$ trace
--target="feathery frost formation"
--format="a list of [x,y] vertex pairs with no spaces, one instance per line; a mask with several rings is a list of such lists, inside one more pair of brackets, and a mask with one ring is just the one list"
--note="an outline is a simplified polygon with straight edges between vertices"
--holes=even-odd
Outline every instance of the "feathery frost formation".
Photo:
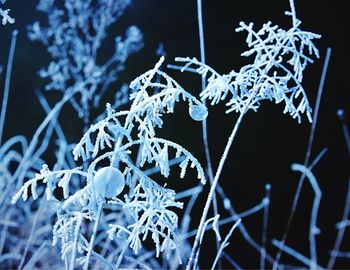
[[[62,258],[71,260],[73,266],[75,258],[79,254],[78,262],[87,266],[95,244],[93,240],[96,236],[99,225],[100,219],[108,219],[109,230],[107,232],[109,239],[117,238],[123,240],[120,244],[124,247],[115,263],[120,266],[128,245],[136,255],[142,247],[142,243],[149,235],[155,244],[157,258],[161,252],[167,252],[168,256],[174,250],[178,253],[177,237],[178,217],[173,208],[182,208],[182,203],[175,201],[175,191],[164,187],[145,173],[141,168],[147,163],[156,167],[164,177],[168,177],[170,173],[170,160],[171,150],[175,153],[174,158],[181,158],[180,166],[181,170],[180,177],[184,178],[188,166],[197,169],[198,178],[204,185],[205,181],[203,169],[195,157],[183,147],[176,143],[156,136],[156,127],[161,128],[163,123],[162,118],[163,114],[174,112],[176,102],[182,100],[187,102],[190,108],[194,106],[205,108],[203,104],[193,96],[187,92],[176,82],[159,68],[164,60],[163,56],[153,69],[136,78],[129,86],[135,90],[130,98],[132,102],[130,110],[117,112],[107,103],[107,116],[95,124],[91,125],[72,152],[77,161],[81,157],[84,166],[63,170],[50,170],[47,165],[43,166],[39,174],[25,183],[13,199],[13,204],[22,196],[23,200],[27,200],[29,190],[34,199],[38,199],[37,186],[39,181],[46,185],[45,191],[47,200],[52,201],[56,204],[57,215],[58,219],[54,227],[54,245],[60,240],[62,247]],[[79,177],[86,183],[84,187],[72,194],[70,190],[70,180],[75,177]],[[95,221],[95,226],[89,239],[82,231],[81,226],[84,221]],[[63,202],[55,195],[55,191],[59,186],[63,192]],[[135,162],[133,158],[138,151],[140,154]],[[155,87],[160,91],[152,95]],[[108,209],[110,213],[104,213],[102,209]],[[162,78],[155,80],[156,75]]]
[[[2,17],[2,25],[6,25],[7,23],[12,24],[15,22],[15,19],[13,18],[9,15],[10,9],[5,9],[4,11],[1,7],[0,10],[0,17]],[[1,4],[3,4],[7,1],[5,0],[0,0]]]
[[[246,40],[249,49],[241,55],[245,57],[254,57],[253,63],[242,67],[238,72],[233,70],[228,74],[221,75],[212,68],[207,65],[202,63],[195,58],[183,58],[179,57],[175,60],[184,64],[183,70],[194,68],[196,72],[207,79],[208,83],[206,87],[201,94],[201,99],[204,100],[208,99],[214,105],[228,98],[227,105],[227,113],[234,112],[243,113],[250,109],[256,111],[259,107],[261,101],[266,100],[274,101],[276,104],[280,103],[284,103],[284,113],[288,113],[300,123],[301,119],[301,114],[306,114],[310,123],[312,120],[311,114],[312,110],[305,91],[302,85],[303,73],[308,63],[314,63],[310,56],[320,57],[317,49],[312,40],[320,38],[320,35],[310,32],[304,31],[299,28],[301,21],[297,20],[290,29],[285,30],[269,22],[265,23],[260,30],[256,31],[253,28],[253,22],[248,24],[241,22],[235,32],[240,32],[244,31],[248,33]],[[292,16],[291,12],[286,14]]]

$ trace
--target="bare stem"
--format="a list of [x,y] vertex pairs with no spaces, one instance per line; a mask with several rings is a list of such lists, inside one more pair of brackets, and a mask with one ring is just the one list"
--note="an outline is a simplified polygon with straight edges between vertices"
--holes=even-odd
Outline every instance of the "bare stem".
[[207,198],[206,202],[200,222],[194,244],[193,245],[190,258],[186,267],[187,270],[190,270],[191,268],[192,263],[197,250],[200,238],[201,235],[200,235],[203,230],[205,222],[207,217],[208,211],[210,207],[211,201],[213,198],[218,181],[220,177],[227,157],[232,144],[237,133],[238,129],[245,114],[245,112],[244,112],[239,115],[239,116],[226,145],[224,152],[221,159],[217,170]]
[[[312,125],[309,138],[308,145],[305,157],[304,164],[305,167],[308,167],[309,162],[313,143],[314,139],[315,130],[317,122],[319,109],[325,81],[328,66],[331,54],[331,48],[327,48],[327,50],[322,72],[321,78],[318,90],[317,98],[315,107],[315,111],[313,117]],[[280,243],[279,248],[275,261],[273,265],[273,269],[276,270],[278,266],[284,247],[291,225],[292,221],[294,217],[299,199],[300,194],[302,189],[305,177],[304,172],[300,177],[295,195],[293,200],[292,207],[282,239]]]
[[15,30],[12,33],[12,37],[11,42],[10,49],[7,66],[5,81],[4,93],[3,97],[1,113],[0,118],[0,145],[1,147],[2,140],[4,123],[5,119],[7,106],[9,93],[11,77],[12,67],[14,55],[16,44],[18,32],[19,31]]
[[266,193],[264,200],[265,202],[264,209],[263,224],[262,243],[261,251],[260,268],[261,270],[265,269],[266,253],[266,247],[267,235],[268,219],[270,200],[270,195],[271,185],[267,183],[265,187]]

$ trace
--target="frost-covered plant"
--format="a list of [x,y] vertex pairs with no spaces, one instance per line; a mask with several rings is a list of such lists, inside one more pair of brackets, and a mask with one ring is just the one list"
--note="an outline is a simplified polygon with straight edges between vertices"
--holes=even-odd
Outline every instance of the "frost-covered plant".
[[[28,178],[33,177],[34,172],[38,170],[43,162],[36,152],[33,156],[33,162],[28,162],[26,169],[22,171],[24,156],[28,149],[28,141],[22,136],[15,136],[10,139],[0,147],[0,211],[3,213],[1,225],[0,243],[1,265],[7,268],[21,268],[25,266],[30,268],[30,265],[38,263],[49,268],[58,266],[56,259],[45,259],[45,255],[49,252],[54,255],[56,249],[49,250],[52,227],[49,221],[53,214],[50,208],[44,208],[42,201],[37,203],[27,204],[19,203],[16,207],[11,206],[9,199],[15,190],[19,188],[19,180],[23,171],[23,177]],[[21,227],[22,224],[28,224],[30,229]],[[28,261],[24,260],[29,256],[33,258]]]
[[[52,259],[43,261],[48,250],[53,225],[51,217],[56,213],[56,207],[51,207],[51,213],[45,213],[41,206],[43,199],[30,204],[19,203],[11,206],[9,199],[27,179],[31,179],[44,163],[43,156],[49,145],[54,143],[54,136],[58,138],[57,160],[54,166],[54,171],[76,166],[68,151],[70,147],[57,120],[58,115],[65,103],[70,102],[74,105],[76,94],[80,93],[82,98],[90,97],[89,101],[84,103],[87,116],[91,109],[87,107],[93,102],[96,107],[101,97],[108,87],[116,78],[117,73],[121,71],[129,54],[138,50],[142,47],[142,36],[139,30],[134,25],[127,30],[125,39],[117,37],[115,41],[115,52],[105,64],[97,66],[96,61],[100,62],[98,50],[107,34],[108,27],[121,15],[130,1],[120,1],[116,3],[112,1],[65,1],[64,4],[58,1],[40,1],[38,7],[40,11],[46,12],[49,18],[49,26],[42,29],[37,21],[32,27],[34,32],[28,33],[31,39],[38,39],[48,46],[54,64],[59,62],[59,69],[51,73],[48,77],[53,76],[51,84],[55,84],[56,79],[65,72],[65,85],[58,89],[64,92],[62,100],[51,109],[42,95],[38,97],[48,115],[37,129],[32,139],[28,141],[22,136],[13,137],[1,147],[1,140],[8,93],[12,62],[17,31],[13,33],[8,67],[6,75],[4,100],[1,107],[0,128],[0,157],[1,209],[2,213],[8,212],[1,222],[0,253],[0,265],[10,268],[31,268],[31,265],[37,264],[49,268],[56,268],[61,266],[55,255],[59,249],[51,249]],[[79,179],[73,177],[70,188],[72,193],[80,189]],[[18,229],[18,224],[26,224],[30,225],[24,230]],[[23,147],[22,152],[18,152],[16,145],[19,141]],[[40,195],[43,191],[43,187],[39,185],[37,190]],[[16,150],[11,150],[14,144]]]
[[[311,119],[312,110],[302,84],[302,74],[306,66],[318,52],[312,41],[320,36],[302,30],[291,0],[293,27],[287,31],[269,22],[256,31],[251,24],[241,23],[236,32],[247,31],[248,50],[241,55],[255,59],[240,70],[221,75],[205,63],[205,52],[201,49],[201,62],[194,58],[177,58],[182,69],[200,74],[204,82],[200,100],[196,99],[165,73],[161,70],[162,58],[153,69],[136,78],[129,86],[123,85],[115,95],[115,103],[107,105],[107,110],[94,121],[90,121],[89,116],[94,106],[99,104],[101,96],[123,67],[128,54],[139,49],[140,35],[137,29],[132,27],[126,38],[116,38],[116,53],[102,66],[97,56],[108,27],[120,14],[112,14],[113,4],[122,6],[121,13],[130,1],[44,1],[40,2],[38,9],[48,14],[50,27],[42,28],[37,22],[31,26],[30,38],[40,41],[48,47],[53,60],[51,64],[39,74],[50,81],[45,88],[63,92],[63,99],[51,109],[42,96],[38,98],[48,115],[29,142],[23,136],[14,137],[2,146],[0,137],[0,213],[7,212],[7,216],[1,220],[0,265],[10,268],[29,269],[37,267],[74,269],[80,264],[86,269],[152,268],[157,269],[179,269],[186,260],[188,269],[197,269],[205,232],[214,228],[217,242],[215,258],[211,269],[220,268],[220,260],[225,259],[237,269],[242,268],[224,251],[233,232],[237,228],[246,242],[260,254],[260,269],[265,269],[265,261],[277,268],[288,268],[267,252],[267,232],[270,197],[270,185],[266,185],[266,195],[259,204],[239,214],[218,182],[227,156],[243,117],[250,110],[256,111],[264,99],[284,104],[284,111],[300,121],[304,113],[315,124],[315,116]],[[208,112],[205,105],[208,100],[213,105],[227,99],[227,113],[238,112],[239,116],[228,141],[214,177],[209,158],[207,173],[211,183],[210,190],[199,225],[193,223],[193,207],[205,181],[203,169],[191,153],[177,143],[158,137],[157,132],[163,125],[163,115],[174,112],[175,103],[182,100],[189,104],[189,114],[193,120],[205,122]],[[309,231],[310,259],[285,245],[284,240],[271,242],[281,251],[289,254],[310,268],[321,268],[317,261],[316,236],[319,232],[316,225],[321,192],[308,164],[292,166],[307,177],[315,192]],[[56,119],[62,107],[69,100],[85,121],[85,133],[76,145],[69,145]],[[196,168],[200,182],[196,187],[179,192],[168,188],[172,184],[161,179],[170,177],[170,167],[180,164],[180,178],[184,178],[188,167]],[[262,240],[253,240],[241,219],[263,211]],[[56,162],[47,162],[41,157],[57,135]],[[339,250],[344,230],[339,230],[329,265],[341,254]],[[349,226],[349,207],[346,207],[340,227]],[[225,238],[220,237],[221,226],[234,223]],[[216,193],[217,205],[213,202],[213,217],[207,213]],[[131,101],[130,109],[123,111],[116,110]],[[12,206],[9,201],[15,190],[19,192],[12,198]],[[30,231],[25,227],[19,224],[30,224]],[[80,100],[73,99],[80,92]],[[165,54],[160,45],[159,54]],[[98,9],[105,4],[108,9]],[[57,253],[64,262],[57,260]],[[226,211],[230,216],[222,218]],[[190,239],[195,236],[194,245]],[[189,201],[179,202],[188,197]]]
[[[300,29],[301,21],[296,19],[290,29],[285,30],[269,22],[264,24],[260,30],[256,31],[253,29],[254,23],[247,24],[240,21],[240,27],[236,28],[236,32],[246,31],[248,34],[246,41],[249,49],[240,55],[247,57],[254,56],[253,63],[242,67],[239,71],[232,70],[230,73],[221,75],[212,68],[202,63],[195,58],[176,58],[177,62],[186,63],[182,70],[194,67],[195,72],[206,78],[208,83],[206,87],[201,94],[201,100],[210,100],[211,105],[215,105],[227,98],[230,100],[226,103],[227,108],[227,113],[234,112],[243,113],[250,109],[256,111],[260,105],[260,101],[267,100],[273,101],[277,104],[283,102],[284,104],[284,113],[289,113],[293,118],[297,118],[299,123],[301,120],[301,114],[305,113],[311,123],[312,120],[311,114],[312,110],[305,91],[301,83],[303,78],[303,73],[308,63],[314,63],[310,56],[314,55],[319,58],[319,53],[313,42],[314,39],[320,38],[320,35]],[[286,12],[287,15],[294,16],[291,12]]]
[[236,31],[247,31],[248,35],[246,41],[250,50],[243,52],[242,56],[255,56],[253,63],[243,67],[237,72],[233,70],[228,74],[221,75],[212,68],[194,58],[176,58],[177,61],[184,65],[181,69],[197,73],[207,80],[207,85],[201,93],[201,99],[204,103],[208,99],[214,105],[229,97],[227,113],[238,112],[239,116],[230,135],[213,180],[209,195],[206,202],[188,264],[186,269],[196,268],[196,261],[195,257],[200,248],[201,231],[203,231],[211,202],[228,154],[244,115],[250,110],[256,111],[259,107],[262,100],[270,100],[276,103],[285,102],[284,113],[288,113],[300,122],[302,113],[306,113],[308,120],[312,122],[311,109],[305,92],[301,84],[303,78],[302,74],[308,63],[314,62],[308,55],[319,57],[317,49],[312,40],[319,38],[319,35],[299,29],[301,23],[296,17],[294,1],[290,0],[291,12],[286,12],[287,15],[292,17],[293,25],[288,31],[268,22],[258,31],[253,30],[253,22],[247,25],[242,21]]
[[[174,112],[175,103],[181,99],[188,102],[191,116],[196,120],[200,117],[205,117],[207,113],[205,106],[198,100],[187,92],[177,83],[159,68],[165,58],[161,59],[154,68],[135,79],[130,85],[135,91],[131,96],[132,103],[129,111],[116,112],[107,104],[107,116],[96,124],[91,125],[73,151],[75,159],[81,158],[88,165],[86,170],[81,167],[62,170],[50,170],[46,164],[35,177],[25,183],[13,199],[13,204],[22,196],[23,200],[27,200],[29,190],[34,199],[38,198],[37,188],[38,181],[42,181],[46,186],[45,190],[47,199],[57,203],[57,219],[54,230],[54,245],[60,240],[62,249],[62,258],[66,260],[70,259],[70,268],[74,268],[76,258],[87,269],[91,256],[97,259],[101,257],[94,248],[100,243],[94,240],[103,237],[104,231],[98,232],[100,220],[107,214],[102,210],[106,208],[117,214],[109,225],[108,236],[112,241],[115,237],[124,239],[117,261],[112,262],[118,267],[122,262],[129,248],[136,254],[140,251],[143,241],[147,240],[149,235],[155,244],[157,258],[161,252],[170,252],[179,248],[177,244],[177,229],[178,217],[172,208],[182,208],[182,203],[175,202],[175,191],[161,186],[142,169],[146,164],[154,165],[164,177],[168,177],[170,173],[170,154],[174,150],[175,158],[182,158],[180,178],[184,178],[188,165],[196,169],[200,180],[204,185],[205,181],[203,170],[196,158],[183,147],[175,143],[156,136],[156,127],[162,128],[162,114]],[[74,194],[70,194],[70,182],[73,177],[79,177],[87,183]],[[83,230],[84,219],[88,226],[90,221],[94,221],[93,228]],[[58,188],[62,189],[62,200],[54,193]],[[160,88],[159,92],[153,95],[149,93],[155,87]],[[134,153],[138,149],[137,161],[133,161]],[[163,81],[155,81],[156,74],[160,76]],[[87,235],[88,231],[91,235],[89,241]]]
[[124,65],[129,55],[139,50],[142,46],[142,34],[136,26],[131,26],[127,29],[125,37],[117,36],[115,40],[115,52],[106,62],[101,64],[100,56],[102,43],[107,35],[107,30],[122,15],[129,4],[130,0],[100,0],[96,1],[88,0],[66,0],[62,3],[54,0],[40,0],[37,9],[48,16],[48,26],[42,26],[38,21],[28,27],[30,40],[41,42],[47,49],[52,59],[48,66],[39,72],[40,77],[50,79],[44,88],[48,90],[55,90],[64,93],[71,87],[79,88],[80,100],[73,98],[69,101],[78,113],[79,117],[83,118],[86,125],[90,123],[89,117],[92,109],[97,107],[101,98],[112,82],[116,81],[118,73],[124,69]]
[[[10,9],[2,10],[4,9],[0,8],[0,17],[2,17],[2,25],[6,25],[7,23],[12,24],[15,22],[15,19],[13,18],[9,15]],[[7,1],[5,0],[0,0],[1,4],[3,4]]]

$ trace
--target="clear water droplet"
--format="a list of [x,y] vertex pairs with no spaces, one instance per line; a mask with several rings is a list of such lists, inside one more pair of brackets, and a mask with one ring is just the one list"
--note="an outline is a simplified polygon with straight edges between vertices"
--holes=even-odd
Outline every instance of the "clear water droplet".
[[196,121],[203,121],[208,115],[208,110],[206,106],[202,105],[192,104],[189,108],[189,113],[192,119]]
[[123,191],[125,184],[125,180],[123,174],[117,168],[111,167],[104,167],[97,171],[94,178],[93,177],[93,182],[96,193],[106,198],[110,198],[118,195]]

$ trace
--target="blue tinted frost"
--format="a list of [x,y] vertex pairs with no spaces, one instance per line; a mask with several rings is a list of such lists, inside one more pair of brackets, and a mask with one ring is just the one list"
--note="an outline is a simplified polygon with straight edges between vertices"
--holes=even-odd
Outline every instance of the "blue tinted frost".
[[[141,250],[143,241],[147,240],[147,235],[151,234],[156,250],[157,258],[163,251],[170,257],[170,252],[175,251],[178,261],[181,262],[177,244],[179,240],[177,236],[178,218],[173,208],[182,208],[183,204],[175,200],[175,191],[163,187],[145,173],[141,168],[147,163],[159,168],[162,175],[168,177],[170,173],[170,156],[169,149],[175,150],[175,158],[181,158],[180,166],[181,170],[180,177],[184,178],[188,166],[195,169],[201,182],[205,183],[204,171],[196,158],[186,149],[174,142],[156,136],[156,127],[161,128],[163,123],[162,115],[174,112],[175,104],[181,100],[188,102],[189,106],[204,106],[200,101],[186,91],[176,82],[159,68],[164,60],[162,57],[154,68],[138,77],[129,85],[135,90],[131,96],[132,103],[129,110],[116,112],[108,103],[105,118],[90,126],[73,150],[74,157],[77,161],[81,158],[85,166],[62,170],[50,170],[47,165],[43,165],[41,171],[33,178],[26,182],[12,199],[13,204],[21,197],[26,201],[30,192],[34,199],[38,198],[38,182],[45,183],[46,199],[57,203],[58,219],[54,227],[54,245],[61,241],[62,249],[62,258],[66,259],[70,258],[73,266],[76,258],[87,270],[92,252],[100,221],[103,217],[103,208],[113,205],[120,210],[117,218],[107,223],[109,227],[108,233],[109,239],[121,238],[126,243],[116,262],[117,267],[122,262],[129,247],[136,255]],[[90,242],[81,232],[80,226],[86,219],[95,221]],[[74,175],[80,176],[86,180],[85,187],[71,193],[70,183]],[[63,189],[64,201],[59,201],[54,192],[57,186]],[[135,162],[131,156],[136,146],[139,150],[140,155]],[[157,87],[161,90],[155,94],[151,94],[153,87]],[[100,168],[100,164],[109,162],[109,167]],[[128,191],[122,196],[118,196],[123,190]],[[68,229],[75,228],[67,237]],[[156,79],[156,75],[160,76],[161,80]]]
[[177,57],[176,61],[184,64],[182,70],[194,70],[203,77],[207,78],[207,85],[201,94],[202,100],[210,100],[212,106],[228,98],[226,104],[228,108],[226,113],[235,112],[242,113],[250,109],[256,111],[259,107],[261,101],[266,100],[274,101],[276,104],[280,103],[284,103],[284,112],[289,114],[300,122],[301,120],[301,114],[305,113],[309,121],[313,121],[311,115],[312,110],[305,91],[301,84],[303,77],[303,72],[308,64],[313,62],[311,56],[319,57],[319,53],[313,42],[316,39],[320,38],[320,35],[305,31],[300,29],[301,21],[297,20],[290,29],[286,30],[270,22],[265,23],[259,30],[254,30],[254,24],[241,22],[235,32],[247,32],[247,36],[246,41],[249,49],[242,54],[243,57],[252,57],[252,63],[242,67],[239,71],[232,70],[230,73],[221,75],[212,68],[194,58],[184,57],[186,58]]
[[198,121],[203,121],[208,116],[208,112],[207,108],[203,105],[190,105],[189,108],[189,113],[192,119]]
[[123,191],[125,184],[125,182],[123,174],[117,169],[113,167],[105,167],[98,170],[95,175],[92,182],[96,191],[96,193],[106,198],[110,198],[114,197],[118,195]]
[[[273,265],[277,269],[287,268],[270,254],[268,229],[270,198],[270,186],[266,185],[266,194],[257,205],[240,213],[235,210],[235,202],[231,200],[219,183],[224,166],[243,117],[250,110],[257,111],[262,101],[267,100],[284,105],[284,112],[300,121],[303,113],[311,120],[312,110],[302,83],[304,69],[319,54],[313,42],[321,36],[301,29],[301,23],[296,17],[294,4],[291,0],[291,12],[285,12],[292,20],[292,26],[286,30],[268,21],[259,29],[252,23],[241,22],[235,31],[247,33],[247,50],[241,55],[250,59],[250,64],[222,75],[205,63],[204,36],[201,12],[198,12],[202,62],[192,57],[175,58],[180,65],[174,68],[197,73],[202,76],[202,89],[199,99],[187,91],[163,70],[165,51],[161,42],[156,52],[160,58],[154,67],[137,77],[129,84],[123,84],[114,94],[114,99],[98,117],[93,119],[91,112],[103,104],[104,95],[112,86],[126,66],[128,57],[143,47],[143,35],[136,26],[127,27],[125,34],[112,38],[114,50],[105,62],[101,61],[100,54],[111,25],[117,21],[130,4],[130,0],[40,0],[36,9],[47,16],[47,22],[35,22],[28,27],[28,37],[43,44],[52,58],[39,72],[47,90],[59,91],[60,99],[52,108],[42,93],[38,92],[38,99],[47,115],[30,140],[22,136],[14,136],[2,144],[0,135],[0,213],[6,213],[0,220],[0,263],[8,262],[20,269],[34,269],[39,266],[46,269],[140,269],[182,269],[186,263],[189,270],[199,268],[208,230],[213,230],[216,237],[216,255],[211,268],[220,267],[221,260],[225,260],[237,268],[241,267],[226,253],[232,233],[237,230],[253,250],[260,254],[260,269]],[[207,134],[202,136],[208,148],[208,164],[206,172],[191,150],[160,135],[167,115],[174,113],[179,101],[188,106],[189,116],[196,121],[202,121],[204,134],[207,130],[208,104],[214,105],[226,101],[227,113],[235,112],[239,114],[218,165],[211,168]],[[311,166],[294,164],[292,168],[307,177],[315,193],[311,214],[309,236],[310,258],[285,245],[284,241],[271,241],[279,250],[292,256],[310,268],[319,268],[316,235],[322,232],[317,228],[317,218],[321,196],[320,188],[311,171]],[[81,137],[72,144],[68,141],[58,115],[68,103],[74,108],[84,127]],[[254,240],[245,224],[245,217],[263,212],[262,242]],[[207,177],[211,179],[207,199],[203,208],[199,225],[193,222],[198,198],[207,192],[204,186]],[[177,174],[183,183],[196,186],[174,191],[169,177]],[[332,255],[330,265],[342,253],[339,249],[344,231],[339,231]],[[4,25],[13,22],[7,11],[0,8],[0,16]],[[349,226],[348,209],[346,208],[341,226]],[[230,223],[231,228],[225,236],[223,226]],[[197,0],[197,6],[201,9],[201,1]],[[44,159],[50,155],[53,162]],[[53,146],[56,153],[50,153]],[[194,180],[189,171],[194,172]]]
[[47,81],[45,89],[59,91],[64,95],[70,89],[79,93],[79,97],[74,97],[69,101],[80,117],[84,119],[85,124],[89,125],[91,108],[98,107],[101,99],[112,83],[116,81],[118,73],[124,70],[126,61],[129,55],[140,50],[143,45],[143,37],[141,31],[135,26],[130,26],[127,30],[125,36],[116,36],[115,41],[115,51],[106,62],[101,64],[100,53],[102,43],[106,37],[109,27],[118,20],[130,3],[128,0],[100,0],[96,1],[88,0],[66,0],[63,5],[53,0],[41,0],[36,8],[48,16],[48,25],[43,25],[37,21],[28,27],[28,37],[33,41],[37,41],[45,45],[52,59],[48,66],[40,70],[39,75]]
[[[0,18],[2,18],[1,23],[2,21],[2,25],[6,25],[7,23],[12,24],[15,22],[15,19],[13,18],[9,15],[10,9],[2,9],[0,6]],[[6,0],[0,0],[1,4],[5,4]]]

